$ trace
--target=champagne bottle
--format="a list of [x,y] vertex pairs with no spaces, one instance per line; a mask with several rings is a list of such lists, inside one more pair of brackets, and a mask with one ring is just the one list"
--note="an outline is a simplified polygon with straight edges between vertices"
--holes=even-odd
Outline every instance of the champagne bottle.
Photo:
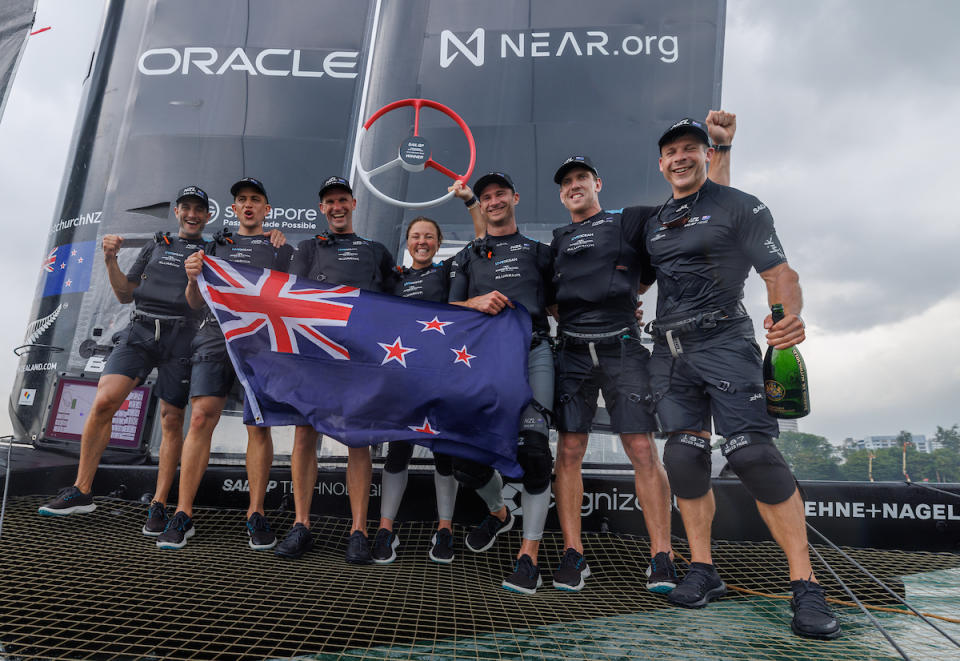
[[[768,346],[764,359],[763,370],[767,407],[768,412],[775,417],[786,419],[800,418],[810,413],[809,387],[806,368],[802,357],[796,346],[781,350]],[[783,304],[773,304],[772,309],[772,319],[775,324],[784,318]]]

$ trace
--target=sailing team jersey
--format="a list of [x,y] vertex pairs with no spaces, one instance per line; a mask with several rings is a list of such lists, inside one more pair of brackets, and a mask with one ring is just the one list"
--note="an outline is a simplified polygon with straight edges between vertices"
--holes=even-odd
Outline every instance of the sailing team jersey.
[[452,258],[448,258],[442,262],[434,263],[428,267],[420,269],[408,267],[397,267],[399,279],[393,292],[397,296],[444,303],[448,302],[449,286],[449,276]]
[[456,302],[486,294],[496,290],[524,306],[530,314],[534,331],[546,334],[549,330],[546,308],[554,303],[552,280],[553,262],[549,247],[518,232],[507,236],[485,236],[474,240],[454,256],[450,272],[449,302]]
[[645,226],[645,244],[655,271],[658,288],[657,319],[669,319],[694,313],[721,310],[739,310],[744,319],[748,319],[741,303],[745,281],[752,266],[759,273],[786,262],[785,254],[775,230],[772,215],[765,205],[752,195],[707,180],[698,192],[680,200],[669,200],[663,217],[673,205],[691,204],[689,220],[681,226],[670,228],[660,224],[655,213]]
[[655,275],[643,243],[643,231],[646,220],[657,209],[649,207],[628,207],[619,212],[602,211],[580,222],[574,222],[554,230],[551,250],[554,261],[554,284],[561,328],[586,332],[612,331],[636,325],[637,290],[640,284],[649,285],[655,281]]
[[188,282],[184,266],[185,259],[190,255],[204,248],[203,238],[186,239],[167,233],[157,233],[153,241],[146,244],[141,250],[136,260],[126,275],[129,282],[140,282],[133,292],[133,296],[136,310],[152,314],[167,316],[196,316],[186,300],[185,291]]
[[395,284],[399,276],[394,268],[394,262],[388,250],[380,243],[359,237],[353,233],[344,234],[324,233],[299,243],[292,259],[290,272],[296,275],[321,282],[357,287],[374,291],[393,293]]

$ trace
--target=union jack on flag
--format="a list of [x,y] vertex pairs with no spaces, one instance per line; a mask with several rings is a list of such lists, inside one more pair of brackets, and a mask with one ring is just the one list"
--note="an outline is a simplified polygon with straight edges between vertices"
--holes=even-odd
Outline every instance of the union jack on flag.
[[354,448],[393,440],[416,443],[445,454],[466,458],[492,466],[508,477],[519,477],[522,472],[515,460],[520,417],[532,394],[527,383],[527,362],[532,322],[522,306],[491,316],[462,307],[397,297],[347,286],[316,282],[294,275],[225,261],[205,254],[199,290],[224,333],[228,353],[245,392],[244,423],[266,426],[307,425]]

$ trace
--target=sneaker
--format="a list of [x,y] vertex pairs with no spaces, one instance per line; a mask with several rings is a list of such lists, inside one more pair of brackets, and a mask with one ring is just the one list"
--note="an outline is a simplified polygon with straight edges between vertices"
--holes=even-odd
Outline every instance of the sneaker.
[[567,548],[557,570],[553,572],[553,586],[560,590],[577,592],[583,589],[585,585],[585,579],[592,575],[583,555],[572,548]]
[[153,501],[148,509],[146,521],[142,529],[143,535],[156,537],[162,534],[166,529],[170,518],[167,513],[164,505],[157,501]]
[[393,562],[397,559],[397,555],[396,550],[400,544],[398,536],[395,532],[384,528],[379,528],[375,536],[371,552],[372,559],[375,564],[389,564]]
[[507,590],[513,592],[530,595],[535,594],[538,587],[542,586],[542,579],[539,567],[533,564],[532,560],[529,555],[523,554],[516,562],[513,573],[502,582],[502,587]]
[[361,531],[357,530],[352,533],[348,539],[346,554],[346,562],[353,564],[372,564],[374,561],[371,555],[368,538]]
[[714,565],[705,563],[693,562],[684,577],[668,595],[668,599],[672,604],[688,608],[701,608],[707,605],[710,601],[718,599],[726,594],[726,585],[719,576]]
[[[159,549],[182,549],[186,544],[188,539],[195,535],[195,529],[193,525],[192,520],[185,512],[177,511],[173,517],[169,519],[162,533],[158,536],[156,544]],[[159,503],[154,502],[151,506],[151,509]]]
[[303,523],[296,523],[282,541],[276,545],[274,551],[275,555],[292,559],[298,559],[313,548],[312,536],[309,529]]
[[665,594],[670,592],[676,587],[678,579],[675,567],[667,552],[659,552],[652,558],[646,571],[647,581],[647,589],[652,592],[656,593]]
[[496,537],[512,529],[514,522],[514,517],[508,509],[506,519],[502,521],[492,514],[488,514],[481,523],[474,528],[466,537],[465,542],[467,548],[474,552],[482,552],[488,549],[494,544]]
[[93,501],[92,493],[86,495],[75,486],[71,486],[59,490],[57,498],[38,508],[38,513],[47,516],[60,516],[78,513],[89,513],[95,511],[96,507]]
[[791,624],[791,628],[794,633],[800,636],[819,639],[834,639],[841,635],[840,625],[834,614],[826,602],[824,589],[817,583],[803,580],[791,581],[791,589],[794,595],[790,603],[794,614]]
[[268,550],[276,546],[277,541],[275,532],[271,528],[265,516],[258,512],[254,512],[250,517],[246,523],[247,532],[249,538],[248,543],[250,548],[254,550]]
[[431,540],[431,547],[428,554],[429,558],[434,562],[442,564],[448,564],[452,563],[455,557],[453,546],[453,535],[450,529],[446,528],[440,528],[433,536]]

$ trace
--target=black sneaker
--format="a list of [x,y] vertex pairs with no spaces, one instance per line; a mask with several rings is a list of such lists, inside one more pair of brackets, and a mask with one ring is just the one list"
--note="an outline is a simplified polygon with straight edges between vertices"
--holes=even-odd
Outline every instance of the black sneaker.
[[431,547],[428,553],[430,559],[434,562],[442,564],[448,564],[452,563],[455,557],[453,546],[453,535],[450,529],[444,528],[440,528],[433,536],[431,540]]
[[516,562],[513,573],[502,582],[502,587],[509,591],[524,594],[531,595],[536,593],[536,589],[542,585],[542,579],[539,567],[533,564],[532,560],[529,555],[523,554]]
[[153,501],[148,509],[146,521],[142,529],[143,535],[156,537],[162,534],[166,529],[170,518],[166,511],[165,506],[157,501]]
[[371,555],[368,538],[361,531],[357,530],[352,533],[348,539],[346,554],[346,562],[353,564],[372,564],[374,561]]
[[312,536],[309,529],[303,523],[296,523],[286,536],[274,549],[274,553],[279,556],[294,559],[298,559],[313,548]]
[[583,589],[585,585],[585,579],[592,575],[583,555],[572,548],[567,548],[557,570],[553,572],[553,586],[560,590],[577,592]]
[[719,576],[714,565],[705,563],[693,562],[684,577],[668,595],[668,599],[672,604],[688,608],[701,608],[707,605],[710,601],[718,599],[726,594],[726,585]]
[[393,562],[397,559],[397,555],[396,550],[400,544],[398,536],[395,532],[381,527],[376,533],[371,551],[371,555],[374,563],[379,564],[389,564]]
[[59,490],[57,498],[38,508],[38,513],[47,516],[62,516],[77,513],[89,513],[95,510],[96,506],[93,502],[92,493],[86,495],[75,486],[71,486]]
[[671,592],[676,586],[678,581],[677,572],[668,552],[659,552],[652,558],[646,571],[647,581],[647,589],[652,592],[656,593],[665,594]]
[[822,587],[817,583],[803,580],[791,581],[791,589],[794,595],[790,603],[794,614],[791,624],[792,631],[799,636],[820,639],[833,639],[839,637],[841,633],[839,622],[825,600],[825,593]]
[[[156,544],[159,549],[182,549],[186,544],[188,539],[195,535],[195,529],[193,525],[192,520],[185,512],[177,511],[173,517],[169,519],[163,532],[158,536]],[[153,503],[152,507],[159,503]]]
[[465,542],[467,548],[474,552],[481,552],[487,550],[494,544],[496,537],[512,529],[514,522],[514,517],[508,509],[506,518],[502,521],[492,514],[488,514],[481,523],[474,528],[466,537]]
[[256,550],[268,550],[276,546],[277,541],[275,532],[271,528],[265,516],[258,512],[254,512],[250,517],[246,523],[247,532],[249,537],[248,543],[251,549]]

